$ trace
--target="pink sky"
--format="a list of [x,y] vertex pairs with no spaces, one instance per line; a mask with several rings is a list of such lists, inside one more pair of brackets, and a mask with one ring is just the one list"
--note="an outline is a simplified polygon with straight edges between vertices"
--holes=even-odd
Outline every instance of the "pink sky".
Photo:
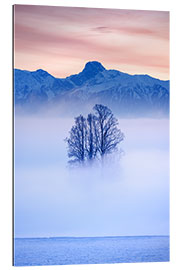
[[15,29],[14,33],[15,41],[15,68],[30,70],[44,69],[56,77],[62,78],[79,72],[83,69],[86,62],[95,60],[100,62],[108,69],[115,69],[132,74],[148,74],[154,77],[166,80],[169,79],[169,12],[154,11],[121,10],[115,9],[79,8],[25,5],[15,5],[14,19],[15,21]]

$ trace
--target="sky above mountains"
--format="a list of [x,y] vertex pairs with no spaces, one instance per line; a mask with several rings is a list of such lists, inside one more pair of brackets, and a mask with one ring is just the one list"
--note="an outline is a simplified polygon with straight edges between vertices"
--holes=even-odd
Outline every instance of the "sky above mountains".
[[22,5],[14,5],[14,30],[15,68],[30,70],[36,70],[40,68],[46,70],[54,76],[63,78],[76,73],[83,69],[85,62],[96,60],[100,62],[109,69],[115,69],[132,74],[147,74],[164,80],[169,79],[169,12],[153,11],[120,10],[116,9],[97,9],[65,7]]

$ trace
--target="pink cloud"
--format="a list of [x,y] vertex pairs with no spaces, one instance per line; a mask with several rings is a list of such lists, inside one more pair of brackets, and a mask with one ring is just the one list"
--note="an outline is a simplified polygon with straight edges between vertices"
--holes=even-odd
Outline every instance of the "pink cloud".
[[159,31],[156,29],[152,29],[141,27],[134,26],[136,27],[129,26],[113,27],[99,26],[91,29],[94,31],[102,33],[119,33],[119,34],[123,33],[127,35],[135,35],[133,36],[143,35],[147,36],[156,37],[167,39],[169,39],[169,36],[167,32],[165,33],[163,33]]

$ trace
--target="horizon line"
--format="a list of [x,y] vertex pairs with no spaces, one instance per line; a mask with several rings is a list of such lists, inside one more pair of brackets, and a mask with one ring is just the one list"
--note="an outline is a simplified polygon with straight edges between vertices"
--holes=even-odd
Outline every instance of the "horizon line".
[[37,237],[39,236],[35,237],[12,237],[15,239],[46,239],[63,238],[114,238],[118,237],[116,238],[125,237],[170,237],[170,234],[159,234],[161,235],[155,234],[149,234],[151,235],[145,234],[147,235],[128,235],[106,236],[43,236]]

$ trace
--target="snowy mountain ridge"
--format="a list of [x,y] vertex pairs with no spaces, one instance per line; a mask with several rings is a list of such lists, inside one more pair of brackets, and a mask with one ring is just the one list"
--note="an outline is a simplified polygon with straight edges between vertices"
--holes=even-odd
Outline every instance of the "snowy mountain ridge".
[[169,109],[169,81],[165,81],[154,78],[147,75],[132,75],[115,70],[108,70],[103,67],[102,64],[96,61],[86,63],[84,69],[79,74],[73,75],[63,79],[56,78],[47,72],[41,69],[34,71],[26,71],[18,69],[14,69],[14,95],[15,105],[20,106],[24,109],[29,108],[32,112],[35,107],[36,111],[44,105],[48,106],[55,105],[62,109],[62,105],[66,107],[66,111],[71,110],[72,112],[77,111],[77,107],[82,109],[82,112],[88,106],[97,103],[105,104],[118,114],[123,115],[140,115],[138,116],[157,114],[168,115]]

